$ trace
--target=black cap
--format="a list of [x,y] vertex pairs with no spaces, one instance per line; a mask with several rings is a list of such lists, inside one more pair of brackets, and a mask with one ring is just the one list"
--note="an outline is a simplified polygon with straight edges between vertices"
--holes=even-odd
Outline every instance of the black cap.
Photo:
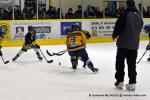
[[135,7],[135,1],[133,0],[128,0],[126,1],[127,7]]

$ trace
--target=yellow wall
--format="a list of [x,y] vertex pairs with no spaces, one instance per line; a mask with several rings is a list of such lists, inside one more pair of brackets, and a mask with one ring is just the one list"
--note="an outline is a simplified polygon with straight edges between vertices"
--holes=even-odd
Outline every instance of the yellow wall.
[[[3,41],[2,42],[2,46],[7,47],[22,46],[23,44],[23,40],[12,40],[10,39],[11,35],[11,30],[10,29],[12,28],[8,28],[8,33],[9,33],[7,37],[8,38]],[[52,45],[65,44],[65,39],[58,39],[56,40],[37,40],[37,43],[41,45]],[[113,42],[111,38],[94,38],[90,39],[86,42],[91,43],[98,43],[109,42]],[[9,27],[8,23],[9,25],[11,21],[0,21],[0,26],[4,24],[4,22],[7,26],[8,27]],[[64,20],[50,20],[55,22],[56,21],[77,21],[74,19],[67,20],[63,19]],[[148,40],[148,37],[146,36],[142,37],[141,36],[141,40]],[[90,20],[91,22],[91,19],[81,19],[84,20]],[[105,20],[110,20],[108,19],[102,19]],[[38,20],[33,20],[34,22]],[[98,19],[94,19],[92,20],[96,20]],[[37,21],[41,21],[43,20],[39,20]],[[48,20],[44,20],[42,21],[46,21]],[[28,21],[30,20],[25,20]],[[147,20],[149,20],[148,18]]]
[[[59,39],[57,40],[37,40],[37,43],[40,45],[52,45],[65,44],[65,39]],[[19,41],[3,41],[2,44],[3,47],[9,47],[22,46],[23,45],[23,41],[21,40],[17,40]],[[113,42],[111,38],[94,38],[90,39],[86,42],[89,43],[100,43],[109,42]],[[141,36],[141,40],[148,40],[148,37],[146,36],[142,37]]]

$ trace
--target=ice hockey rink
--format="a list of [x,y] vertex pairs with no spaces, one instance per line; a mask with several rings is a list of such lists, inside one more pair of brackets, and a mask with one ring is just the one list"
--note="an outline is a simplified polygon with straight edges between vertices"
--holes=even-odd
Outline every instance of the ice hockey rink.
[[[10,59],[10,63],[4,65],[0,58],[0,100],[150,100],[150,76],[149,78],[150,72],[150,62],[147,62],[147,57],[150,52],[147,52],[143,59],[137,66],[137,73],[138,71],[137,80],[137,84],[136,91],[128,91],[124,88],[123,90],[117,90],[114,86],[115,78],[114,80],[115,66],[116,47],[115,43],[99,43],[95,44],[87,44],[87,51],[89,55],[95,66],[99,68],[99,73],[93,74],[88,68],[83,70],[82,65],[83,63],[79,61],[78,69],[74,72],[72,71],[69,57],[67,53],[61,56],[53,56],[51,57],[47,55],[45,51],[48,50],[52,53],[60,51],[66,49],[65,45],[58,45],[40,46],[45,55],[48,60],[53,59],[55,62],[48,64],[43,58],[43,61],[38,61],[37,57],[33,50],[30,50],[22,55],[14,62],[11,61],[12,57],[14,57],[21,47],[10,47],[2,49],[4,56],[5,61],[6,60]],[[137,61],[142,56],[149,41],[141,41],[140,44],[139,52]],[[125,84],[128,83],[127,73],[126,73],[125,80]],[[61,65],[58,65],[60,61]],[[127,67],[125,71],[127,72]]]

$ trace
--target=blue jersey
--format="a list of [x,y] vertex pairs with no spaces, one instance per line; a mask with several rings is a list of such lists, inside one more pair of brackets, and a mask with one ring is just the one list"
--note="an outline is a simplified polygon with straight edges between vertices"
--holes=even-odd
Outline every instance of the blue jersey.
[[4,38],[3,37],[5,36],[6,32],[4,30],[0,30],[0,37]]

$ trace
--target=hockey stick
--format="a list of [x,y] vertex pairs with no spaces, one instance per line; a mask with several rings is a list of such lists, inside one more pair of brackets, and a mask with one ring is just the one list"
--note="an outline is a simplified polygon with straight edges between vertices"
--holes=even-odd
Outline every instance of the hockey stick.
[[4,60],[3,56],[1,56],[3,63],[5,64],[9,63],[9,60],[5,61]]
[[140,62],[146,53],[148,51],[146,50],[140,59],[137,63],[137,64],[140,63]]
[[47,62],[48,63],[52,63],[53,61],[54,60],[50,60],[48,61],[43,53],[41,49],[39,49],[41,53]]
[[55,55],[60,56],[67,52],[68,50],[66,48],[65,50],[55,53],[51,54],[47,49],[46,51],[49,56],[54,56]]

